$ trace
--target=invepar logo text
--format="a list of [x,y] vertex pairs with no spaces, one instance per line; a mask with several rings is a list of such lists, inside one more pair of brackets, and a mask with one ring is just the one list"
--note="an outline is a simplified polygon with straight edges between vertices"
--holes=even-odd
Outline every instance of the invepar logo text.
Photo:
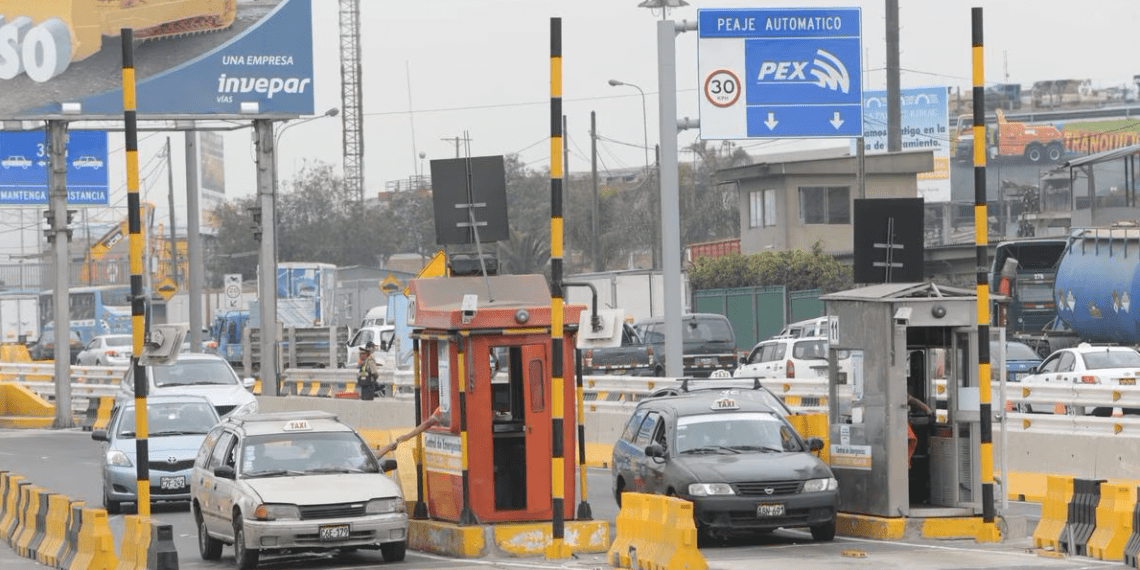
[[67,25],[59,18],[52,18],[35,25],[30,17],[19,16],[8,19],[4,14],[0,14],[0,80],[9,80],[25,73],[34,81],[42,83],[48,81],[62,73],[71,62],[71,36]]
[[[820,47],[816,52],[815,58],[810,61],[762,61],[757,79],[759,83],[779,84],[784,83],[812,83],[822,88],[847,94],[850,89],[850,77],[847,69],[839,58]],[[807,78],[808,74],[815,76],[814,80]]]

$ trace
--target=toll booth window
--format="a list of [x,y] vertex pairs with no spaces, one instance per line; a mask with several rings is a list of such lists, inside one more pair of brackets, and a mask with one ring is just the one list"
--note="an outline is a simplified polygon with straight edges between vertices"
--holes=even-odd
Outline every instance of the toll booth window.
[[532,413],[539,413],[545,410],[545,401],[543,363],[541,359],[532,359],[528,365],[528,370],[530,385],[530,407]]
[[451,382],[450,363],[449,358],[450,356],[449,341],[445,340],[440,340],[436,342],[435,366],[436,376],[438,379],[438,407],[440,411],[440,424],[446,426],[450,426]]

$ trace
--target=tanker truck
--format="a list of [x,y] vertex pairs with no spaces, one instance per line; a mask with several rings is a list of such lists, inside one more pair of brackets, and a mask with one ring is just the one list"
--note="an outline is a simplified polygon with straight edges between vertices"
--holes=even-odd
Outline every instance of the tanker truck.
[[1112,343],[1126,345],[1140,345],[1140,306],[1133,312],[1130,300],[1140,294],[1140,227],[1115,225],[1107,228],[1074,229],[1058,265],[1054,286],[1054,297],[1058,315],[1083,341],[1095,343]]

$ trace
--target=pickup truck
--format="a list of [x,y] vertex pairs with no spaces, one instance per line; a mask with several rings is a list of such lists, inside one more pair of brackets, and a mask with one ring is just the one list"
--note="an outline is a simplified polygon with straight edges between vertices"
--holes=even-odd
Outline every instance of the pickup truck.
[[[738,362],[734,332],[728,319],[722,315],[711,313],[696,313],[681,315],[682,335],[683,371],[684,377],[710,377],[713,371],[722,370],[730,374],[736,369]],[[665,324],[663,316],[642,320],[635,324],[635,328],[642,336],[646,344],[653,348],[657,357],[658,366],[665,367]]]
[[583,353],[582,368],[583,375],[663,376],[665,367],[655,358],[653,347],[645,343],[635,329],[629,323],[622,323],[621,345],[615,347],[586,349]]

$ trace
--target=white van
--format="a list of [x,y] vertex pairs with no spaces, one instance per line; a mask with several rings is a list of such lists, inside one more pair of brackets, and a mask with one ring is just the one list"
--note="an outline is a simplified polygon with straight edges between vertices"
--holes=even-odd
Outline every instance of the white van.
[[392,324],[387,321],[387,305],[382,306],[377,306],[368,310],[365,315],[362,322],[361,327],[382,326]]

